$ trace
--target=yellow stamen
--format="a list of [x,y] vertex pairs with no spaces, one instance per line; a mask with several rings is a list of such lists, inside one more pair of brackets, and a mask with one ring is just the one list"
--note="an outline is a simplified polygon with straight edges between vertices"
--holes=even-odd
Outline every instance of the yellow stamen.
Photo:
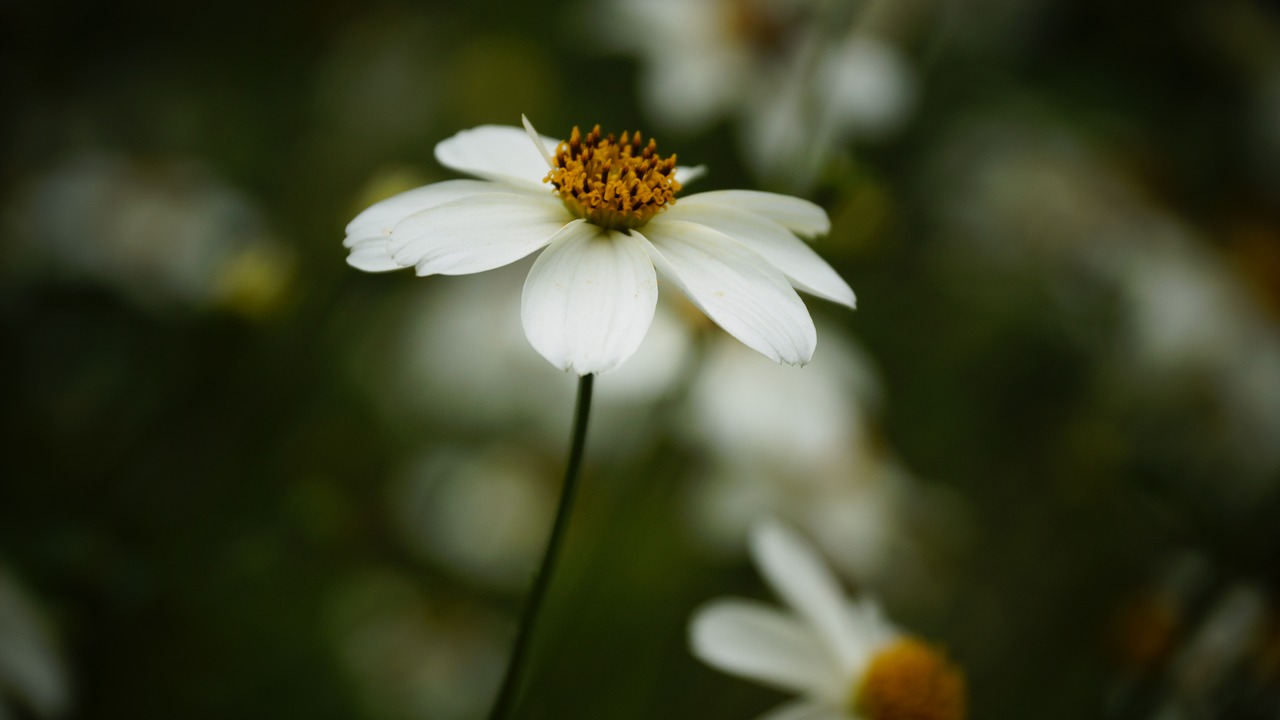
[[934,648],[914,638],[903,638],[882,650],[874,657],[860,680],[853,698],[853,708],[856,713],[871,720],[964,720],[967,708],[966,687],[962,673]]
[[674,202],[681,185],[675,178],[676,155],[665,158],[658,156],[655,141],[651,138],[647,144],[642,144],[639,131],[629,137],[624,131],[620,140],[611,134],[604,138],[598,124],[584,137],[575,126],[569,139],[560,143],[556,151],[553,168],[544,181],[552,184],[571,213],[602,227],[619,230],[639,227]]

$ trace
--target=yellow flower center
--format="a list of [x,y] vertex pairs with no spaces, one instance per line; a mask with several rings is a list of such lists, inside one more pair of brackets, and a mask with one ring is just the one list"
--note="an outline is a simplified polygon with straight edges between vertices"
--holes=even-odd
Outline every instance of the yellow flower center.
[[613,135],[603,136],[598,124],[584,137],[575,125],[569,139],[558,144],[554,160],[554,167],[544,180],[552,184],[571,213],[601,227],[617,230],[639,227],[674,202],[681,185],[675,178],[676,155],[665,158],[658,156],[655,141],[651,138],[647,144],[642,144],[639,131],[629,137],[623,132],[620,140]]
[[935,649],[914,638],[903,638],[879,652],[873,659],[861,679],[853,698],[853,711],[871,720],[964,720],[967,708],[965,683],[962,673]]

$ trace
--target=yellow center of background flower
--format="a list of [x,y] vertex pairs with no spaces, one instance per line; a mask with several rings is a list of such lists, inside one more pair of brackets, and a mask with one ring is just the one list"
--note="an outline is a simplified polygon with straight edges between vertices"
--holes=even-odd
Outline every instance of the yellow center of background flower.
[[618,230],[640,227],[674,201],[681,185],[675,178],[676,155],[665,158],[658,156],[655,141],[651,138],[647,144],[642,144],[639,131],[629,137],[623,132],[620,140],[611,134],[605,137],[597,124],[585,137],[575,125],[569,139],[558,144],[553,168],[544,181],[552,184],[572,214],[602,227]]
[[875,655],[863,676],[853,698],[853,711],[872,720],[964,720],[967,711],[966,688],[962,673],[935,649],[915,638],[903,638]]

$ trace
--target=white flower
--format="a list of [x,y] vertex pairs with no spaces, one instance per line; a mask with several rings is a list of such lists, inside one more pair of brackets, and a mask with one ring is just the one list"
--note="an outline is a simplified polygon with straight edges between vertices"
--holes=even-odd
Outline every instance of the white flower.
[[768,182],[801,191],[812,185],[838,152],[852,140],[877,140],[889,135],[906,121],[915,103],[916,83],[910,62],[882,32],[895,21],[877,21],[875,8],[854,9],[850,4],[825,0],[599,0],[596,23],[606,50],[630,52],[640,58],[640,93],[647,112],[663,127],[682,132],[704,131],[722,117],[735,121],[748,168]]
[[727,459],[741,459],[766,471],[811,476],[825,470],[869,442],[873,414],[880,390],[876,370],[863,350],[836,325],[822,325],[825,352],[802,372],[771,364],[731,342],[715,342],[708,347],[689,391],[688,432],[703,441],[712,452]]
[[142,307],[162,312],[181,308],[228,309],[254,318],[276,310],[288,292],[294,265],[291,251],[269,232],[263,213],[242,192],[219,179],[203,161],[196,159],[166,159],[147,161],[137,157],[93,151],[77,154],[36,178],[15,211],[17,243],[3,249],[16,257],[0,258],[0,266],[21,268],[37,279],[44,270],[108,287]]
[[744,158],[755,175],[795,191],[807,191],[846,146],[856,141],[876,141],[890,136],[907,119],[914,104],[915,82],[908,62],[893,45],[857,34],[836,42],[813,30],[797,43],[794,53],[768,69],[766,79],[753,84],[739,114],[740,144],[746,148],[762,148]]
[[960,720],[966,713],[966,692],[962,673],[931,646],[902,632],[885,619],[872,601],[849,602],[819,557],[798,536],[777,523],[763,523],[753,530],[752,549],[755,560],[767,581],[791,608],[789,613],[753,601],[730,599],[715,601],[695,614],[690,627],[691,648],[697,657],[716,668],[802,696],[762,716],[761,720]]
[[[1160,452],[1194,474],[1222,479],[1207,490],[1248,495],[1273,487],[1280,460],[1280,328],[1240,279],[1241,258],[1230,258],[1173,209],[1152,201],[1144,187],[1079,133],[1058,123],[1004,113],[971,115],[942,133],[944,140],[927,154],[935,164],[929,185],[952,252],[951,267],[961,273],[981,273],[985,285],[1008,297],[1008,283],[993,281],[992,270],[1025,279],[1033,276],[1049,290],[1063,322],[1073,323],[1072,336],[1093,337],[1099,327],[1113,327],[1113,336],[1093,344],[1115,424],[1141,437],[1157,426]],[[984,284],[960,279],[966,292]],[[1185,433],[1185,442],[1170,439],[1174,433]]]
[[711,549],[730,555],[744,552],[751,526],[762,517],[776,517],[802,526],[840,575],[896,604],[946,602],[946,583],[940,580],[947,556],[963,543],[968,523],[964,504],[950,489],[915,477],[876,429],[880,387],[873,360],[839,327],[817,323],[823,338],[823,353],[802,370],[775,365],[729,339],[709,344],[690,383],[682,431],[700,443],[704,457],[686,487],[690,527]]
[[484,126],[459,133],[437,145],[435,155],[440,164],[484,179],[444,181],[406,192],[369,207],[346,227],[349,265],[372,272],[414,267],[419,276],[471,274],[504,266],[542,250],[525,281],[521,311],[525,333],[533,347],[556,367],[583,375],[612,371],[636,350],[654,318],[658,273],[730,334],[778,363],[805,364],[812,358],[817,338],[813,323],[795,288],[853,308],[854,292],[799,236],[810,237],[829,231],[829,218],[819,206],[794,197],[754,191],[715,191],[674,198],[693,171],[675,166],[675,157],[660,159],[653,141],[641,145],[639,133],[619,140],[595,130],[560,143],[536,133],[526,119],[524,128]]

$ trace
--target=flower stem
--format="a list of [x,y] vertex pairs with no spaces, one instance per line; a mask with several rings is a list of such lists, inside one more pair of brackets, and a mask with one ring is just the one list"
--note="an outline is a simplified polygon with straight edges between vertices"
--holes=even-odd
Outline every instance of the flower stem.
[[515,642],[503,681],[489,716],[489,720],[504,720],[509,717],[516,701],[525,666],[525,657],[533,635],[540,609],[548,589],[561,548],[578,482],[590,409],[594,375],[588,374],[580,377],[572,434],[571,445],[559,502],[553,526],[542,561],[523,609]]

